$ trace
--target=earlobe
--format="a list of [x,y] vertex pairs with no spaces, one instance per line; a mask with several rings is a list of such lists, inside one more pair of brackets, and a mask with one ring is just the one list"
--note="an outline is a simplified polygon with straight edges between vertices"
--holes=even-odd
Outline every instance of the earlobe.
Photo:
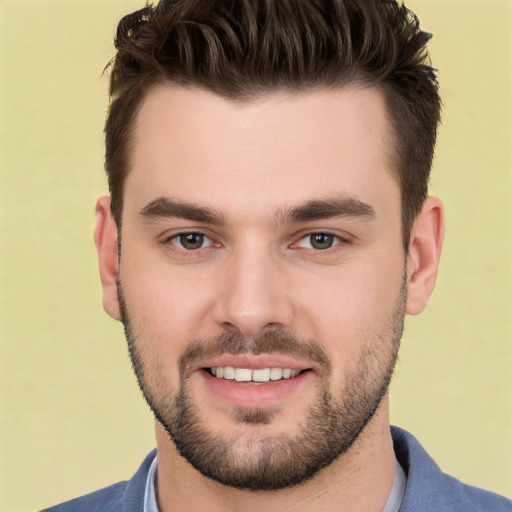
[[438,198],[429,197],[424,203],[423,207],[414,224],[411,234],[407,263],[408,283],[408,294],[406,312],[411,315],[417,315],[423,311],[434,288],[435,284],[444,236],[445,221],[443,205]]
[[94,239],[97,250],[100,275],[103,293],[103,305],[106,312],[112,317],[117,320],[121,319],[117,287],[118,265],[118,233],[116,223],[110,208],[110,198],[107,196],[103,196],[98,199],[96,207],[96,221],[94,233]]

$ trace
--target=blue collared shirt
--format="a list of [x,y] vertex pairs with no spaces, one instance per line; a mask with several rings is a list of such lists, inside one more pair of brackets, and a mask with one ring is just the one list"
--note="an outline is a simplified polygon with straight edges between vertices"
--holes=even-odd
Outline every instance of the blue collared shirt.
[[[382,512],[398,512],[404,495],[406,483],[406,476],[399,462],[396,459],[396,465],[394,483],[385,506]],[[143,512],[159,512],[156,497],[156,491],[155,486],[157,466],[158,466],[157,456],[156,455],[150,465],[146,481],[144,500],[144,507]]]

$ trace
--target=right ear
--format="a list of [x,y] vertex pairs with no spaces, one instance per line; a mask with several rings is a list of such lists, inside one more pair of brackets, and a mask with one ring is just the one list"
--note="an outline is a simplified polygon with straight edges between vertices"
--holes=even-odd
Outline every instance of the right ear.
[[117,286],[118,270],[118,232],[116,223],[110,207],[111,202],[109,196],[103,196],[98,199],[96,206],[96,221],[94,233],[94,239],[98,255],[100,276],[103,293],[103,305],[106,312],[113,318],[120,321],[121,318]]

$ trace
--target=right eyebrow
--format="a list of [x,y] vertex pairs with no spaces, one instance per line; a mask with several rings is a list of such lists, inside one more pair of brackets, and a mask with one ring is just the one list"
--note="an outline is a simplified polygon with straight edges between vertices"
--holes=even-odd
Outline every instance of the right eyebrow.
[[166,197],[160,197],[152,201],[140,210],[139,215],[144,219],[150,221],[159,218],[179,218],[201,223],[206,223],[220,225],[224,225],[225,221],[224,216],[219,212],[213,209],[207,208],[190,203],[177,200]]

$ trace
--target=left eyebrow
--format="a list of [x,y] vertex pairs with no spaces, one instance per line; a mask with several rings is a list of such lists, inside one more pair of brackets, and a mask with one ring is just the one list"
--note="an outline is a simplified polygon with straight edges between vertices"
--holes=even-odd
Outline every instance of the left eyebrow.
[[276,217],[277,224],[296,223],[333,218],[342,218],[346,217],[353,218],[360,218],[364,220],[372,220],[376,216],[374,208],[370,205],[358,199],[351,197],[337,197],[321,200],[311,200],[302,205],[277,212]]

